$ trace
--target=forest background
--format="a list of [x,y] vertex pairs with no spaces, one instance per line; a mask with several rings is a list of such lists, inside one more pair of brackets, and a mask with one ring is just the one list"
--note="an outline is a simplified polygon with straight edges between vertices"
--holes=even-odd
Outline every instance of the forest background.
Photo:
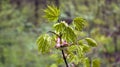
[[[78,34],[84,37],[88,36],[96,40],[98,44],[98,46],[94,48],[88,53],[88,57],[91,58],[99,58],[101,63],[101,67],[119,67],[120,65],[120,16],[120,0],[0,0],[0,67],[59,67],[57,66],[62,67],[64,66],[63,60],[58,58],[60,57],[54,54],[53,55],[49,54],[45,54],[43,55],[38,52],[38,49],[36,44],[36,40],[37,38],[40,34],[48,31],[51,30],[51,26],[52,24],[47,22],[47,20],[43,18],[44,12],[43,10],[48,6],[46,5],[55,5],[55,6],[60,8],[61,12],[62,19],[68,21],[66,22],[71,23],[72,19],[79,16],[85,18],[88,22],[87,26],[86,27],[83,31],[84,32],[78,33]],[[80,64],[77,66],[81,66]]]

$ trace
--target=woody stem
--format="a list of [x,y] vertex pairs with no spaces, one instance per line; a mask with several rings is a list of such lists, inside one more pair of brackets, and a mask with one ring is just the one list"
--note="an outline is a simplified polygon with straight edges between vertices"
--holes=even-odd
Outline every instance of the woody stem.
[[[61,52],[62,51],[63,58],[66,65],[66,67],[69,67],[65,56],[64,50],[62,48]],[[62,35],[60,31],[60,37],[59,35],[60,41],[61,43],[62,40]]]
[[69,67],[65,56],[64,50],[62,50],[62,53],[64,61],[66,65],[66,67]]

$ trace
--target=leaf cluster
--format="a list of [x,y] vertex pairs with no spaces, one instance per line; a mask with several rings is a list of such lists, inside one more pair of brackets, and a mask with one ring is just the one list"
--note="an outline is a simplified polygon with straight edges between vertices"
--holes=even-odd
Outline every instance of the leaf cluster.
[[[77,18],[74,18],[72,23],[73,23],[72,25],[68,25],[65,21],[61,21],[54,24],[53,25],[53,30],[55,31],[52,31],[53,35],[54,33],[56,37],[54,38],[55,37],[53,36],[48,35],[50,34],[45,34],[40,36],[37,41],[37,43],[39,51],[43,53],[49,51],[49,50],[51,46],[54,47],[50,44],[53,44],[53,42],[52,38],[56,39],[59,38],[60,38],[60,44],[57,40],[57,42],[54,41],[54,43],[59,44],[62,46],[64,46],[64,44],[62,44],[62,40],[63,41],[67,42],[67,47],[65,46],[66,47],[59,47],[61,51],[61,49],[61,48],[65,48],[63,49],[62,50],[64,50],[67,56],[67,60],[68,58],[69,62],[73,62],[77,64],[82,61],[86,61],[87,64],[88,62],[89,61],[84,59],[86,58],[84,54],[90,50],[92,46],[93,47],[97,46],[97,44],[95,40],[91,38],[86,38],[79,40],[79,38],[78,38],[76,33],[74,32],[78,31],[82,31],[82,30],[85,26],[86,22],[87,24],[86,20],[80,17],[75,17]],[[46,15],[44,16],[50,21],[57,21],[59,18],[60,14],[60,10],[58,9],[54,6],[48,6],[48,7],[45,11]],[[89,66],[88,64],[87,66]]]
[[44,9],[45,15],[44,17],[48,19],[50,21],[57,21],[59,17],[60,13],[60,11],[57,7],[53,6],[48,6],[48,7],[45,11]]

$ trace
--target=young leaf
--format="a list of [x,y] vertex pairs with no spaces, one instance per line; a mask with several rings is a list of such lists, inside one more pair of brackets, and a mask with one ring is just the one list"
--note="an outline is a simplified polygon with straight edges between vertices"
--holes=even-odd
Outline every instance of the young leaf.
[[80,58],[76,55],[74,55],[75,59],[74,57],[74,62],[77,66],[78,64],[81,60],[81,58]]
[[68,47],[69,51],[69,52],[73,52],[77,49],[76,46],[77,45],[73,45]]
[[98,59],[94,59],[92,62],[92,67],[100,67],[100,60]]
[[87,58],[83,59],[85,60],[84,63],[84,67],[90,67],[90,60]]
[[82,45],[83,51],[84,52],[88,52],[90,50],[90,46],[89,46],[85,44]]
[[96,41],[90,38],[86,38],[85,40],[87,41],[88,45],[93,47],[97,46],[97,45]]
[[77,48],[77,52],[78,56],[80,59],[84,57],[83,52],[83,48],[79,46],[75,47]]
[[63,33],[67,26],[68,26],[66,22],[64,21],[59,22],[61,23],[56,23],[53,27],[57,33],[59,32]]
[[84,44],[83,41],[84,40],[80,40],[79,39],[78,44],[82,46]]
[[47,6],[49,7],[45,10],[43,11],[46,13],[45,18],[46,18],[50,21],[57,21],[60,14],[60,11],[57,7],[53,6]]
[[48,51],[50,46],[50,41],[51,43],[50,39],[51,40],[50,36],[47,34],[43,34],[45,35],[41,35],[37,40],[38,50],[43,53]]
[[73,27],[68,27],[70,26],[66,27],[63,33],[63,36],[62,36],[64,40],[66,40],[68,42],[75,42],[76,38],[76,35],[72,28]]
[[57,67],[57,64],[53,64],[49,67]]
[[75,18],[74,17],[73,24],[76,30],[81,31],[84,27],[86,22],[83,18],[79,17]]
[[75,59],[75,55],[71,52],[70,52],[67,58],[68,58],[68,61],[71,62]]

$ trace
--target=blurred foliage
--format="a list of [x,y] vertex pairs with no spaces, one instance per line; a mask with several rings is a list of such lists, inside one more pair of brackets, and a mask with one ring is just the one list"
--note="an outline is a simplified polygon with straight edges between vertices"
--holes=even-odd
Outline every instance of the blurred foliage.
[[[47,64],[51,64],[46,60],[49,60],[49,57],[48,59],[44,58],[45,59],[41,58],[45,56],[40,56],[37,52],[35,44],[35,39],[37,34],[33,31],[36,31],[34,26],[31,20],[30,22],[29,20],[31,16],[30,11],[31,13],[31,8],[28,6],[21,9],[16,9],[16,7],[15,7],[10,4],[9,5],[9,1],[0,1],[1,2],[0,7],[1,7],[0,12],[0,67],[46,67],[44,63],[45,61]],[[42,65],[39,63],[43,63],[43,65]],[[44,61],[41,61],[39,60],[43,60]],[[39,59],[38,58],[39,56]]]
[[[61,57],[60,56],[56,56],[56,54],[61,54],[60,52],[55,50],[53,53],[55,53],[55,55],[49,56],[49,54],[45,55],[40,55],[37,51],[37,45],[35,45],[35,41],[38,36],[42,33],[47,32],[45,31],[51,30],[51,23],[45,23],[47,22],[43,17],[44,12],[43,10],[46,6],[47,5],[56,4],[56,1],[59,1],[59,4],[56,5],[57,6],[59,5],[61,10],[62,10],[61,15],[62,13],[61,17],[73,19],[74,17],[79,16],[85,18],[89,23],[87,24],[87,28],[85,28],[83,32],[76,31],[75,33],[81,39],[89,36],[96,40],[99,45],[98,47],[92,50],[90,50],[91,52],[87,54],[86,55],[90,58],[95,57],[99,57],[101,62],[101,67],[107,67],[120,66],[119,54],[120,52],[120,26],[120,4],[120,0],[29,0],[0,0],[0,67],[51,67],[62,66],[63,64],[62,65],[63,59],[57,59]],[[37,10],[36,12],[36,9],[35,1],[38,1]],[[36,20],[35,13],[37,13],[38,17]],[[117,43],[117,52],[115,46]],[[81,66],[79,65],[81,64],[75,66]]]
[[45,18],[48,18],[49,21],[55,21],[55,23],[58,19],[60,14],[60,11],[57,7],[53,6],[48,6],[48,9],[44,10],[45,14],[46,12]]

